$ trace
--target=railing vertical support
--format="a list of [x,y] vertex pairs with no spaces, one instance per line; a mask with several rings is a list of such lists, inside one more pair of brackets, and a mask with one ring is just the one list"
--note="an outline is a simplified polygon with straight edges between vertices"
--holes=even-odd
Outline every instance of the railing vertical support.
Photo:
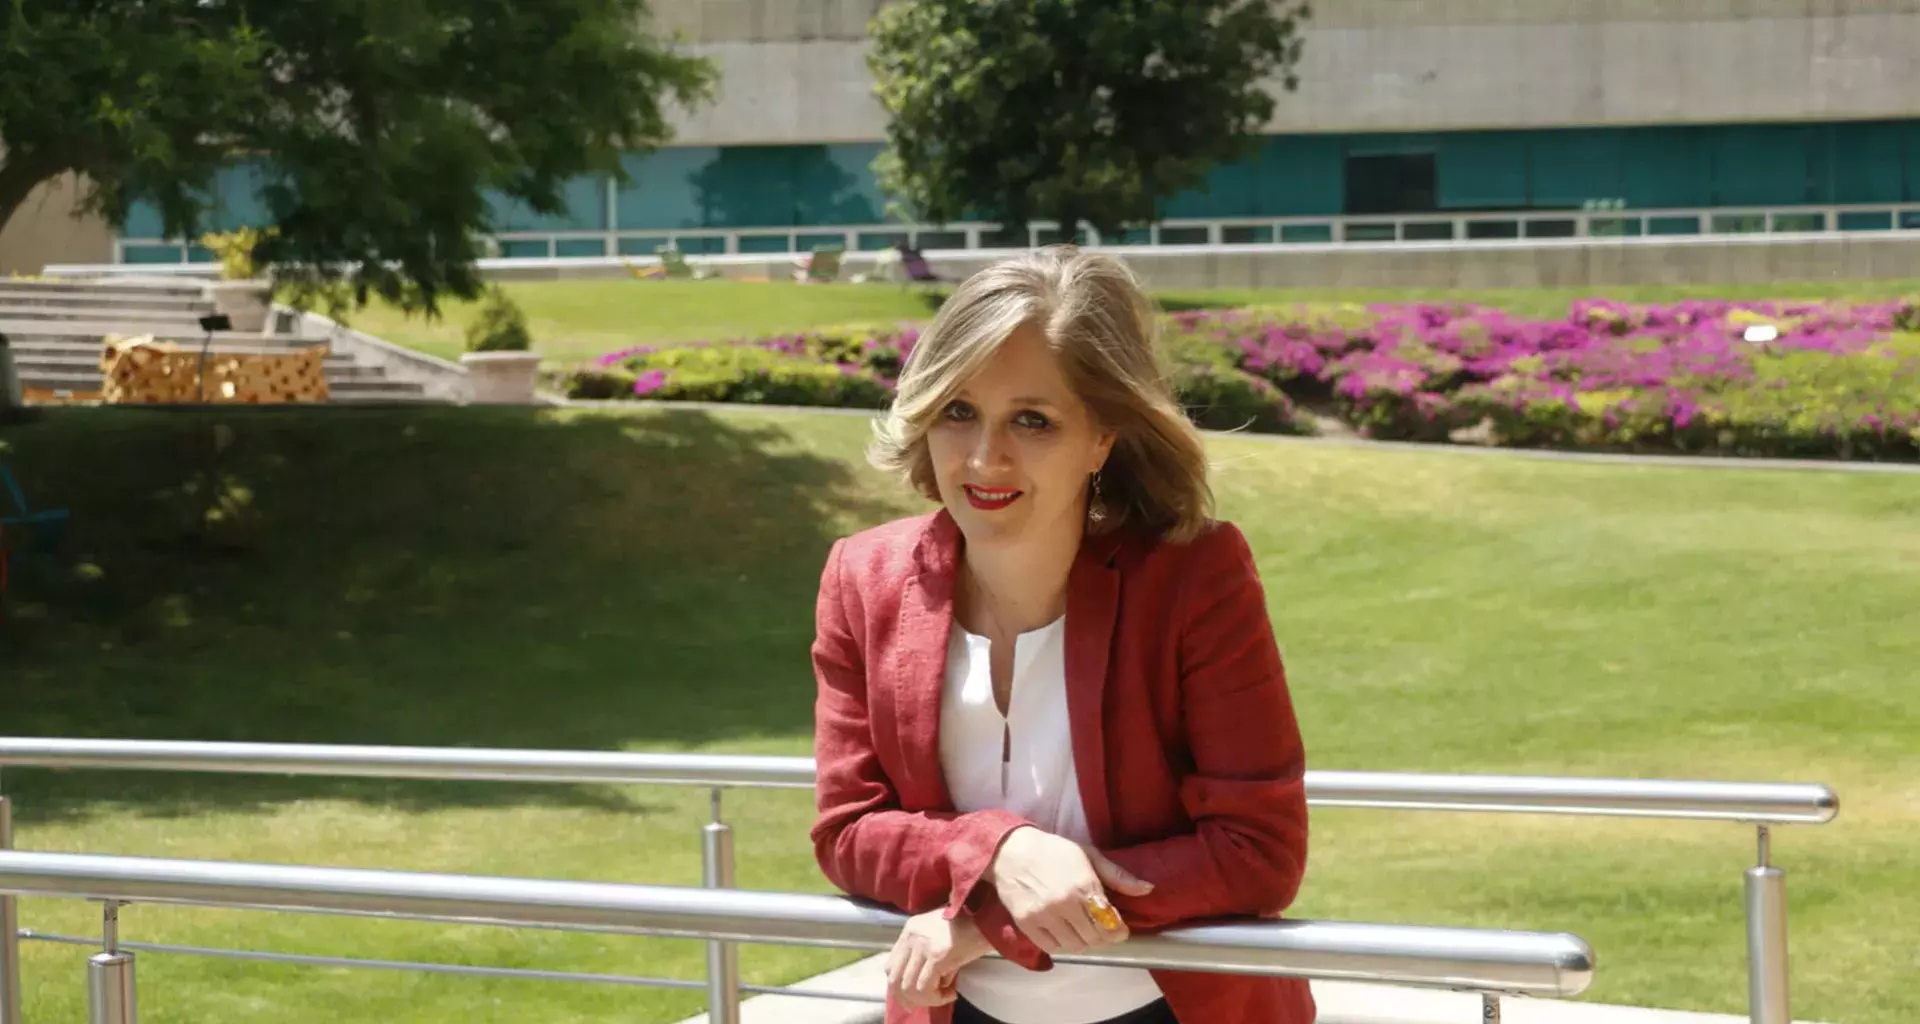
[[1745,873],[1745,894],[1748,958],[1750,1019],[1753,1024],[1790,1024],[1786,888],[1784,871],[1771,865],[1769,826],[1758,826],[1758,865]]
[[105,901],[103,913],[103,951],[89,958],[87,967],[89,1024],[137,1024],[137,1016],[134,957],[132,953],[121,952],[118,947],[118,901]]
[[1502,1010],[1501,997],[1494,993],[1482,993],[1482,1004],[1483,1024],[1501,1024],[1502,1018]]
[[[740,1024],[740,980],[737,947],[727,941],[713,940],[707,944],[708,1024]],[[711,821],[703,829],[703,885],[708,888],[733,888],[735,884],[735,858],[732,827],[723,820],[723,790],[715,787],[711,792]]]
[[[16,897],[0,895],[0,1024],[22,1024],[22,996],[20,988],[20,953]],[[0,850],[11,850],[13,846],[11,803],[9,798],[0,794]]]

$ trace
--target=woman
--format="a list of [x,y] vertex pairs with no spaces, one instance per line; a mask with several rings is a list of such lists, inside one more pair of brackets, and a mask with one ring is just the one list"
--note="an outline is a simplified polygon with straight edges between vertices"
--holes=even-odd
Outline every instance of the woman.
[[1306,1024],[1315,1013],[1304,981],[1052,963],[1052,956],[1107,948],[1137,930],[1220,916],[1276,915],[1294,899],[1304,868],[1307,830],[1302,747],[1250,549],[1237,528],[1210,520],[1203,443],[1166,388],[1152,347],[1153,309],[1121,262],[1058,247],[1013,258],[978,272],[955,291],[911,354],[871,455],[944,508],[838,541],[823,572],[814,645],[818,819],[812,834],[823,872],[845,891],[914,913],[888,957],[888,1024],[1092,1024]]

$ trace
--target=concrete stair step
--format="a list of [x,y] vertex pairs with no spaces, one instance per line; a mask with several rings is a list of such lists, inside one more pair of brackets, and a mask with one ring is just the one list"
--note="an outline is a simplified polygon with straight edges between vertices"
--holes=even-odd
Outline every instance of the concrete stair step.
[[383,377],[367,379],[336,379],[330,373],[328,382],[336,394],[351,394],[368,396],[417,395],[422,393],[424,389],[417,382],[388,380]]
[[[30,341],[16,342],[10,344],[15,361],[22,362],[45,358],[79,358],[96,364],[105,352],[105,342],[80,343],[62,342],[53,343]],[[275,353],[285,351],[296,351],[325,343],[311,342],[300,344],[250,344],[234,342],[216,342],[203,349],[212,354]],[[181,350],[196,353],[203,351],[202,345],[181,342]],[[350,354],[336,353],[325,358],[352,358]]]
[[102,309],[135,308],[173,311],[188,310],[212,310],[214,303],[202,295],[175,294],[103,294],[68,292],[48,292],[26,291],[10,287],[0,280],[0,308],[20,307],[41,308],[98,308]]
[[[173,342],[186,347],[197,347],[206,342],[208,335],[196,327],[180,329],[145,324],[137,325],[94,322],[81,324],[53,321],[0,321],[0,331],[16,349],[29,345],[75,345],[97,348],[108,334],[129,337],[152,334],[156,341]],[[326,339],[284,334],[267,334],[232,331],[216,331],[211,334],[213,343],[269,348],[298,347],[322,343]]]
[[0,289],[10,293],[57,296],[70,295],[101,297],[162,298],[181,298],[204,300],[206,292],[201,282],[186,283],[175,280],[146,280],[135,278],[117,278],[110,281],[77,279],[37,280],[0,280]]
[[102,375],[96,370],[90,373],[69,371],[39,372],[29,372],[23,369],[18,375],[24,388],[72,392],[98,392],[102,386]]
[[[102,374],[99,370],[73,366],[52,366],[26,367],[19,367],[19,378],[27,385],[41,387],[79,387],[85,390],[98,390],[102,382]],[[335,367],[329,366],[325,372],[331,385],[374,391],[390,390],[405,391],[418,391],[422,388],[417,383],[387,380],[383,368],[358,366]]]
[[184,308],[170,310],[123,307],[79,306],[34,306],[0,303],[0,321],[17,322],[75,322],[84,323],[107,322],[163,325],[170,330],[185,329],[199,330],[198,319],[212,310],[200,311]]
[[[350,367],[341,373],[330,368],[328,375],[330,401],[349,403],[384,402],[438,402],[427,395],[419,383],[387,380],[382,369],[377,367]],[[61,371],[54,372],[22,370],[19,375],[25,388],[72,394],[98,393],[103,385],[99,371],[87,372]]]
[[[51,352],[15,353],[14,363],[21,373],[42,372],[55,372],[80,369],[97,369],[102,358],[99,351],[78,352]],[[323,358],[323,364],[328,373],[349,373],[357,375],[383,374],[385,369],[375,366],[359,366],[350,355],[332,355]],[[229,354],[230,350],[215,347],[210,354],[215,356]]]

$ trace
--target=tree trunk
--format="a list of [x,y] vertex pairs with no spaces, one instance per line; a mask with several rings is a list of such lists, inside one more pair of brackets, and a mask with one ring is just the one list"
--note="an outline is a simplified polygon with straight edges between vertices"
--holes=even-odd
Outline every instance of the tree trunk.
[[14,153],[7,155],[4,163],[0,163],[0,228],[3,228],[36,187],[58,172],[46,162],[24,154]]
[[1059,235],[1058,244],[1077,244],[1076,239],[1079,224],[1083,218],[1074,210],[1069,209],[1058,216],[1058,223],[1057,230]]

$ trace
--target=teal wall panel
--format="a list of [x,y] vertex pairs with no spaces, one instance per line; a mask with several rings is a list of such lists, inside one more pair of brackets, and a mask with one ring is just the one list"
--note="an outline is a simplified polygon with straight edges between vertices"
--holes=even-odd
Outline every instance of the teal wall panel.
[[[1314,217],[1338,214],[1345,206],[1346,160],[1358,156],[1434,154],[1439,206],[1448,210],[1508,208],[1569,209],[1591,200],[1621,199],[1632,209],[1730,206],[1920,202],[1920,120],[1808,125],[1724,125],[1491,132],[1270,136],[1246,160],[1213,169],[1205,184],[1162,203],[1162,216],[1184,218]],[[631,181],[619,187],[609,211],[604,177],[584,176],[565,187],[566,211],[541,217],[520,204],[496,199],[490,206],[500,231],[605,231],[613,213],[619,230],[655,233],[763,228],[797,229],[885,223],[885,203],[870,168],[878,143],[733,147],[673,147],[625,158]],[[266,180],[261,165],[238,164],[218,176],[199,230],[225,230],[270,220],[260,194]],[[122,237],[151,238],[163,233],[158,212],[150,203],[136,203]],[[158,258],[161,254],[140,249],[132,258]]]
[[1518,208],[1528,206],[1528,167],[1529,135],[1520,132],[1451,133],[1442,137],[1436,163],[1438,207],[1445,210]]
[[1342,210],[1344,149],[1339,138],[1331,136],[1294,136],[1271,138],[1263,145],[1259,160],[1256,214],[1277,216],[1318,216],[1338,214]]
[[[125,224],[120,234],[124,238],[158,238],[164,235],[164,226],[160,211],[157,205],[143,201],[134,203],[131,208]],[[128,262],[142,262],[129,259]]]
[[[203,212],[193,234],[232,231],[244,226],[266,224],[272,221],[261,193],[268,180],[264,167],[256,162],[248,161],[224,168],[216,174],[211,189],[203,195]],[[130,238],[156,238],[164,235],[164,226],[158,205],[146,202],[137,202],[132,205],[122,236]]]
[[1208,174],[1202,186],[1179,193],[1160,204],[1160,216],[1164,218],[1203,218],[1251,214],[1222,213],[1217,211],[1250,211],[1255,207],[1253,183],[1258,174],[1258,157],[1254,161],[1217,166]]
[[639,157],[628,157],[624,165],[633,180],[619,192],[618,214],[620,229],[663,229],[787,227],[883,222],[884,202],[869,166],[879,150],[878,144],[805,145],[801,146],[674,147]]
[[607,205],[605,197],[605,177],[600,174],[576,178],[565,183],[560,190],[564,210],[554,214],[538,214],[522,201],[495,195],[487,205],[496,230],[503,233],[516,232],[582,231],[605,230],[607,226]]
[[1810,172],[1815,182],[1814,193],[1818,201],[1848,204],[1888,202],[1898,199],[1903,192],[1902,141],[1899,126],[1885,123],[1862,123],[1829,126],[1819,133],[1810,156]]
[[1536,134],[1531,141],[1529,162],[1530,178],[1529,205],[1544,208],[1579,208],[1587,202],[1624,199],[1623,133],[1609,130],[1568,130]]
[[1908,122],[1898,126],[1898,131],[1902,138],[1903,148],[1903,200],[1907,202],[1920,202],[1920,122]]
[[1624,131],[1622,140],[1623,192],[1628,206],[1639,209],[1702,206],[1711,204],[1713,195],[1713,162],[1707,139],[1696,129],[1668,127]]
[[715,161],[721,151],[716,147],[672,147],[642,156],[632,155],[623,158],[622,167],[630,178],[617,193],[617,220],[621,230],[648,229],[683,229],[703,227],[700,198],[692,181],[704,166]]
[[1714,183],[1713,205],[1728,206],[1789,205],[1810,202],[1808,183],[1808,155],[1813,127],[1785,125],[1741,125],[1721,127],[1710,133]]

